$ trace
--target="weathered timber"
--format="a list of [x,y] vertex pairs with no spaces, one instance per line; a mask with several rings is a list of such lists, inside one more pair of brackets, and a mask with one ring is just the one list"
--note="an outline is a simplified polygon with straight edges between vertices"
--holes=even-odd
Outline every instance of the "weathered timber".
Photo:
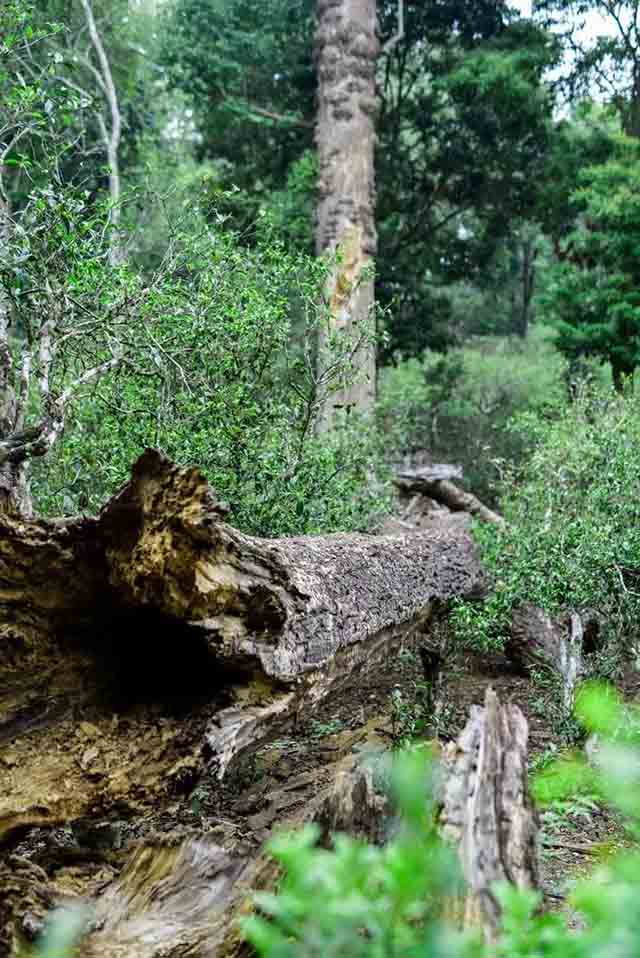
[[[86,899],[88,924],[78,952],[87,958],[152,958],[208,955],[223,958],[246,958],[254,953],[242,937],[240,919],[253,911],[253,893],[258,889],[274,889],[280,875],[278,864],[258,845],[241,837],[251,830],[246,826],[238,838],[219,843],[210,835],[178,832],[137,843],[127,857],[123,867],[106,886]],[[270,797],[278,813],[277,822],[269,815],[268,822],[280,828],[295,828],[307,822],[319,823],[326,843],[336,829],[374,841],[384,841],[390,815],[387,800],[376,792],[370,769],[360,767],[354,755],[347,755],[331,765],[295,776]],[[41,930],[47,910],[55,904],[55,896],[44,870],[26,860],[12,866],[5,877],[0,867],[0,887],[6,890],[5,898],[0,898],[0,913],[4,914],[7,946],[0,954],[16,954],[19,945]],[[286,792],[294,796],[310,777],[317,786],[313,797],[292,811]]]
[[332,834],[340,832],[361,838],[375,844],[383,844],[388,835],[392,812],[388,796],[376,788],[372,768],[354,764],[352,768],[341,770],[337,775],[329,792],[315,814],[314,820],[321,828],[323,841],[329,844]]
[[432,464],[432,465],[411,469],[404,469],[396,474],[394,481],[397,487],[406,495],[412,496],[417,494],[429,498],[455,512],[465,512],[484,521],[499,525],[504,525],[504,518],[486,506],[474,495],[461,489],[452,479],[462,479],[462,471],[460,467],[446,464]]
[[341,687],[358,683],[400,644],[420,640],[437,600],[480,593],[484,581],[467,527],[456,521],[424,532],[384,536],[340,535],[269,540],[246,536],[224,521],[224,512],[199,470],[176,467],[157,452],[147,451],[134,466],[130,482],[95,517],[60,521],[18,520],[0,514],[0,735],[4,790],[0,800],[0,841],[21,830],[82,818],[90,808],[129,808],[134,815],[189,787],[207,767],[222,777],[232,762]]
[[478,592],[483,580],[470,537],[459,530],[425,535],[372,536],[352,534],[265,540],[244,535],[220,519],[218,507],[201,472],[196,469],[180,469],[151,450],[135,465],[130,483],[102,511],[98,527],[105,549],[110,585],[121,602],[133,607],[150,608],[189,623],[205,633],[211,650],[220,661],[234,666],[259,668],[270,678],[286,684],[329,664],[337,653],[422,616],[434,600]]
[[[66,895],[64,878],[50,882],[38,862],[64,877],[82,894],[92,895],[90,876],[99,873],[101,853],[82,838],[88,824],[111,831],[113,821],[173,820],[173,810],[204,774],[211,790],[236,758],[251,752],[337,689],[358,684],[402,644],[421,641],[436,603],[453,595],[478,595],[485,586],[466,523],[456,516],[425,531],[376,536],[341,535],[271,540],[245,536],[225,521],[225,512],[198,469],[179,468],[150,450],[134,466],[130,482],[94,517],[51,521],[0,516],[0,894],[3,922],[0,955],[15,955],[38,930],[46,910]],[[223,847],[200,837],[169,839],[151,832],[132,852],[124,871],[108,883],[105,897],[115,908],[87,941],[87,954],[187,955],[206,947],[222,955],[245,953],[232,918],[248,899],[250,888],[274,881],[274,867],[253,848]],[[304,812],[303,820],[318,813],[324,828],[378,829],[377,799],[361,775],[341,766],[335,790],[325,768],[326,788]],[[265,807],[265,820],[280,813],[295,779]],[[114,846],[103,860],[107,873],[124,860]],[[11,864],[17,849],[21,866]],[[358,804],[366,799],[369,815]]]
[[554,619],[538,607],[530,603],[526,603],[514,609],[510,634],[505,650],[508,657],[525,670],[546,669],[555,674],[561,683],[563,708],[567,714],[571,713],[576,686],[585,673],[585,655],[596,650],[600,640],[600,622],[597,614],[587,611],[580,613],[573,610]]
[[501,706],[493,689],[487,689],[484,707],[473,707],[469,720],[458,740],[446,746],[443,752],[443,798],[442,829],[444,837],[457,845],[464,878],[468,889],[463,908],[464,925],[480,926],[489,942],[495,940],[500,929],[501,910],[492,888],[494,882],[507,881],[519,888],[537,888],[539,883],[536,845],[537,819],[527,786],[527,723],[519,708],[513,705]]

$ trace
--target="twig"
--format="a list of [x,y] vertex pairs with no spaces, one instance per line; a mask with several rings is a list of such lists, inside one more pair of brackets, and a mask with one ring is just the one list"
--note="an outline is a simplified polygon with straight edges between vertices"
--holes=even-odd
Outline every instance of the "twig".
[[121,117],[116,90],[109,62],[102,41],[98,32],[93,13],[89,0],[81,0],[91,40],[100,66],[101,84],[111,115],[111,125],[108,131],[103,116],[98,115],[98,120],[106,148],[109,170],[109,187],[111,202],[110,218],[115,229],[109,252],[109,258],[112,265],[117,266],[123,262],[124,256],[118,227],[120,220],[120,194],[121,190],[118,154],[121,135]]
[[405,13],[404,6],[404,0],[398,0],[398,28],[396,34],[386,42],[382,49],[382,53],[387,53],[397,45],[405,36],[405,24],[404,17]]

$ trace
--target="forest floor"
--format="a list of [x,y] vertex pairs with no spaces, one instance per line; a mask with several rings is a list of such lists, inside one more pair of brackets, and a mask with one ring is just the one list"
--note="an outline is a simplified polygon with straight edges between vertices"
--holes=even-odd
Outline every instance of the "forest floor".
[[[348,754],[359,754],[364,759],[388,752],[420,717],[423,679],[420,661],[413,652],[400,650],[395,660],[388,662],[383,673],[374,674],[360,689],[323,703],[310,723],[296,727],[264,747],[237,769],[222,791],[212,783],[203,782],[187,801],[172,811],[187,826],[211,829],[227,838],[234,834],[253,849],[263,844],[275,828],[297,819],[317,793],[335,778],[336,769]],[[586,794],[551,805],[540,814],[540,879],[547,909],[565,913],[571,927],[580,927],[581,919],[566,903],[573,886],[601,861],[627,843],[624,827],[611,810]],[[443,741],[454,739],[465,725],[472,705],[483,705],[486,688],[492,686],[502,703],[517,704],[528,719],[532,775],[563,749],[562,739],[549,720],[553,712],[550,690],[515,672],[506,659],[497,655],[481,659],[466,657],[449,663],[439,695],[446,703],[439,731]],[[403,701],[402,709],[392,703]]]
[[[120,667],[96,655],[100,636],[94,636],[91,649],[70,639],[69,649],[43,646],[24,677],[29,707],[0,727],[0,773],[0,797],[19,794],[30,813],[8,834],[5,849],[10,876],[21,870],[49,883],[57,899],[97,898],[114,883],[137,846],[158,849],[205,838],[232,855],[257,859],[266,840],[279,828],[300,824],[345,766],[357,759],[375,762],[403,740],[421,735],[443,742],[455,739],[467,721],[471,706],[483,704],[487,687],[492,686],[502,703],[518,704],[529,722],[530,771],[539,771],[562,747],[562,731],[555,720],[554,693],[542,680],[521,675],[503,656],[448,654],[438,683],[436,728],[423,725],[433,721],[420,657],[412,647],[401,648],[359,684],[322,702],[304,723],[290,722],[249,757],[231,768],[223,783],[203,771],[193,744],[203,741],[205,727],[225,702],[223,685],[217,700],[204,690],[199,701],[192,683],[200,668],[199,659],[190,660],[188,642],[180,643],[180,674],[173,656],[165,670],[158,661],[159,635],[126,634],[119,637],[124,650]],[[579,928],[581,919],[566,903],[573,884],[627,841],[623,825],[592,796],[585,793],[546,808],[541,814],[540,853],[541,884],[547,908],[565,914],[571,927]],[[638,696],[638,675],[628,675],[623,690],[629,699]],[[440,644],[442,623],[437,617],[429,640]],[[147,701],[139,701],[138,690],[149,686],[150,674],[155,682]],[[131,649],[138,649],[132,666]]]
[[[233,855],[257,860],[264,843],[277,829],[300,824],[345,766],[361,760],[375,761],[417,730],[425,715],[424,680],[420,658],[412,648],[402,649],[353,689],[318,705],[310,721],[283,729],[251,756],[233,767],[222,785],[213,777],[204,777],[172,793],[136,804],[134,791],[118,813],[118,804],[103,805],[104,792],[78,826],[29,826],[10,843],[8,864],[12,870],[35,867],[44,872],[57,900],[97,899],[116,882],[135,848],[163,849],[205,839]],[[440,683],[439,737],[442,742],[455,738],[464,726],[472,705],[482,705],[487,687],[492,686],[502,703],[518,704],[528,719],[530,734],[530,767],[535,774],[563,745],[553,721],[552,691],[543,684],[517,673],[501,656],[469,657],[449,656]],[[540,876],[547,909],[564,914],[571,928],[581,928],[581,919],[567,903],[572,886],[627,841],[622,824],[591,795],[579,795],[549,807],[541,813]],[[18,775],[22,767],[31,782],[34,767],[44,772],[48,763],[58,762],[62,775],[72,775],[70,743],[86,734],[78,744],[83,770],[73,758],[76,776],[84,771],[86,789],[96,779],[95,762],[109,763],[111,707],[100,705],[50,728],[24,729],[19,741],[1,756],[0,766],[10,761],[9,775]],[[122,726],[131,725],[132,762],[139,767],[138,780],[157,778],[153,756],[170,749],[180,755],[182,738],[197,739],[211,714],[211,702],[184,715],[163,713],[157,702],[122,710],[117,718],[122,749]],[[625,691],[630,698],[637,695],[637,677],[629,677]],[[74,777],[70,783],[74,794],[81,784]],[[30,751],[38,761],[35,767],[28,757]],[[100,781],[109,782],[107,770]]]

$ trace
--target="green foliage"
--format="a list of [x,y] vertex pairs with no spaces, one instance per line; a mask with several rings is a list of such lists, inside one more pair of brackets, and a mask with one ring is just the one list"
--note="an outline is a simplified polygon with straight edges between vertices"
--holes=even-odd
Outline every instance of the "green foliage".
[[[324,439],[316,436],[316,420],[323,403],[336,388],[357,378],[357,342],[330,333],[327,346],[332,359],[319,371],[315,353],[319,330],[329,320],[322,293],[330,264],[295,250],[310,243],[303,221],[315,180],[315,163],[305,154],[290,170],[291,195],[272,195],[242,236],[229,230],[229,208],[250,208],[239,189],[225,190],[218,164],[200,167],[172,147],[162,168],[154,138],[136,140],[137,180],[165,188],[155,197],[141,189],[124,191],[121,212],[130,242],[126,264],[113,268],[108,258],[112,222],[102,166],[82,169],[92,137],[88,124],[102,106],[99,94],[86,90],[84,67],[74,72],[72,55],[65,45],[82,25],[70,12],[60,45],[40,50],[39,44],[52,39],[29,6],[12,4],[2,10],[3,24],[15,23],[0,48],[0,85],[9,110],[4,128],[7,178],[12,178],[13,217],[5,213],[0,288],[10,309],[10,354],[4,403],[20,410],[7,428],[16,434],[0,437],[22,461],[46,455],[33,469],[35,506],[48,514],[96,509],[127,476],[132,462],[147,445],[159,446],[179,462],[201,465],[243,529],[270,535],[360,528],[387,501],[377,440],[371,425],[349,418]],[[130,92],[122,46],[142,38],[124,19],[121,5],[110,8],[96,0],[94,8],[122,90]],[[39,67],[27,70],[33,85],[22,82],[20,65],[37,47]],[[28,135],[37,137],[38,150],[17,154]],[[170,112],[162,82],[158,93],[166,123]],[[167,172],[179,167],[181,177],[171,190]],[[57,11],[57,0],[50,0],[45,9]],[[123,35],[112,36],[122,18]],[[373,339],[372,328],[357,334]]]
[[201,139],[200,155],[225,159],[227,177],[225,187],[235,182],[256,204],[247,219],[253,220],[259,202],[267,198],[269,191],[283,186],[290,163],[311,145],[312,123],[314,114],[315,78],[312,61],[313,23],[313,3],[309,0],[266,0],[172,0],[161,15],[162,58],[172,87],[188,95]]
[[287,872],[278,893],[256,895],[256,901],[264,917],[255,916],[244,922],[245,933],[260,955],[282,958],[311,958],[317,956],[389,958],[393,955],[426,954],[444,957],[462,954],[459,937],[444,929],[437,914],[443,894],[452,893],[457,884],[452,854],[437,841],[432,809],[425,798],[428,773],[417,752],[397,764],[395,782],[404,821],[399,833],[382,849],[342,835],[336,837],[333,851],[316,847],[318,832],[313,826],[271,841],[270,851]]
[[549,144],[551,103],[540,76],[553,57],[553,45],[531,24],[509,21],[505,4],[409,3],[406,40],[391,57],[382,96],[377,173],[380,250],[378,293],[383,304],[393,304],[390,348],[405,356],[422,352],[425,347],[440,349],[460,341],[447,296],[451,282],[482,283],[500,241],[512,231],[514,221],[532,213],[542,183],[540,177]]
[[586,100],[574,106],[569,117],[556,122],[551,133],[549,150],[545,160],[542,176],[543,187],[535,211],[535,218],[539,221],[544,232],[558,244],[567,236],[580,212],[580,206],[576,193],[582,171],[586,168],[606,163],[615,152],[615,138],[620,128],[612,111],[601,105]]
[[640,361],[640,274],[638,268],[640,253],[640,143],[618,133],[615,155],[604,164],[587,168],[580,177],[581,185],[573,197],[582,212],[574,229],[563,243],[560,262],[552,274],[552,279],[541,302],[545,318],[557,329],[557,345],[568,357],[591,356],[611,362],[616,387],[621,388],[624,376],[630,376]]
[[532,443],[528,435],[505,428],[512,416],[529,410],[540,414],[549,408],[557,409],[564,403],[563,360],[553,347],[548,331],[535,327],[527,340],[489,338],[479,339],[464,347],[451,350],[443,357],[426,351],[422,360],[410,359],[383,370],[380,377],[379,409],[382,424],[399,456],[426,449],[436,460],[453,461],[462,465],[468,485],[479,496],[489,501],[496,501],[499,479],[506,469],[523,461]]
[[633,646],[637,642],[640,600],[637,581],[640,576],[640,529],[637,499],[637,464],[640,457],[640,419],[637,396],[617,397],[601,386],[592,393],[580,395],[575,403],[551,419],[528,413],[511,427],[536,446],[517,482],[515,476],[506,479],[502,507],[508,525],[502,530],[479,525],[475,530],[484,562],[493,579],[493,592],[482,605],[458,604],[454,616],[459,637],[479,649],[500,647],[508,632],[513,606],[529,600],[553,614],[563,609],[593,609],[601,613],[610,651],[596,667],[604,670],[615,666],[617,648]]
[[[221,228],[194,232],[188,219],[175,233],[163,265],[148,279],[127,266],[113,271],[104,260],[95,260],[96,224],[90,217],[86,230],[79,210],[69,230],[57,207],[51,225],[46,202],[34,211],[34,224],[23,236],[31,246],[24,268],[35,270],[48,253],[57,300],[68,304],[69,322],[84,318],[85,337],[68,333],[58,375],[80,374],[100,353],[100,342],[120,344],[126,358],[113,372],[104,376],[68,417],[65,434],[51,459],[35,473],[34,494],[39,508],[48,514],[97,508],[127,476],[131,463],[147,445],[160,447],[177,462],[202,465],[218,494],[230,504],[234,522],[246,530],[269,535],[359,527],[385,502],[384,488],[371,486],[378,453],[372,428],[352,418],[323,440],[315,437],[315,422],[321,403],[343,378],[355,378],[354,344],[344,337],[333,343],[333,369],[324,377],[316,373],[314,347],[320,324],[328,321],[321,299],[328,263],[286,251],[282,242],[268,234],[250,249],[239,245],[235,237]],[[26,297],[30,312],[39,307],[40,299]],[[32,249],[36,236],[44,245],[37,258]],[[80,367],[70,361],[81,346]]]
[[[505,884],[492,889],[503,911],[502,929],[497,941],[484,945],[476,938],[457,933],[442,920],[442,897],[458,891],[449,851],[441,846],[435,832],[424,768],[416,751],[398,764],[400,786],[398,794],[402,825],[384,848],[375,848],[338,834],[331,850],[316,847],[317,832],[310,828],[272,841],[271,852],[286,872],[278,893],[255,895],[261,914],[245,921],[245,933],[262,958],[304,958],[308,956],[350,956],[449,958],[593,958],[609,954],[635,955],[640,934],[640,921],[636,904],[640,886],[640,854],[624,852],[608,860],[593,875],[578,884],[568,903],[584,916],[586,927],[581,933],[569,928],[562,915],[540,912],[541,895]],[[629,826],[637,830],[640,819],[640,715],[622,709],[607,690],[590,690],[578,707],[583,723],[603,734],[602,773],[588,772],[603,794],[626,815]],[[562,761],[544,771],[548,782],[555,781],[555,795],[572,790],[585,769],[584,763]]]
[[640,361],[640,305],[638,259],[640,255],[640,202],[637,197],[640,184],[640,144],[619,134],[616,156],[603,165],[587,168],[581,177],[582,185],[575,195],[584,212],[576,227],[566,240],[564,254],[542,301],[547,317],[558,331],[557,346],[570,357],[593,356],[610,361],[616,385],[622,387],[622,377],[631,375]]

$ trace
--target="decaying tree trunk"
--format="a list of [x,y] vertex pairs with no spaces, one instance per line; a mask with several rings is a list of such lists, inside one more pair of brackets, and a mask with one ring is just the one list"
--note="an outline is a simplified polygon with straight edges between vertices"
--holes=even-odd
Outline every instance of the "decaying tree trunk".
[[[358,382],[337,389],[331,383],[331,393],[325,397],[320,427],[325,429],[330,426],[337,410],[355,407],[362,412],[371,412],[375,396],[375,351],[372,326],[374,322],[374,285],[372,268],[377,246],[375,222],[375,181],[374,160],[376,100],[375,74],[379,45],[376,33],[376,0],[318,0],[316,46],[319,85],[316,136],[320,169],[316,229],[316,249],[318,254],[338,254],[326,290],[329,309],[328,330],[320,339],[320,374],[327,375],[332,363],[327,341],[336,333],[347,340],[346,352],[353,351],[353,361],[358,373]],[[345,350],[344,341],[338,350]]]
[[[225,794],[218,781],[238,769],[233,760],[248,757],[298,719],[308,720],[315,706],[337,689],[355,688],[402,645],[420,642],[436,603],[451,596],[474,596],[484,589],[484,580],[467,526],[454,521],[428,531],[381,536],[343,535],[267,540],[244,535],[224,521],[224,513],[199,470],[175,467],[157,452],[147,451],[133,468],[131,480],[95,517],[50,521],[0,514],[0,956],[17,955],[41,928],[43,915],[62,892],[51,884],[48,867],[58,874],[59,862],[92,863],[85,879],[71,869],[72,888],[94,897],[96,880],[107,886],[83,954],[138,958],[202,953],[241,956],[244,946],[231,920],[256,887],[273,881],[275,865],[240,839],[221,844],[189,827],[168,838],[176,808],[188,806],[195,786],[203,780],[213,796]],[[291,823],[317,816],[326,832],[346,826],[372,836],[382,827],[379,802],[369,776],[342,766],[322,769],[322,787]],[[115,835],[121,821],[132,823],[138,845],[119,874],[125,857],[108,843],[103,864],[103,835]],[[294,775],[256,818],[284,820],[281,811],[297,787]],[[149,822],[164,821],[160,835]]]
[[[356,682],[404,641],[418,640],[438,599],[479,594],[484,581],[468,530],[456,524],[428,533],[388,536],[345,535],[267,540],[245,536],[223,521],[221,510],[199,470],[178,468],[151,450],[136,463],[131,480],[97,517],[63,521],[19,520],[0,515],[0,687],[0,740],[8,741],[9,782],[0,800],[0,838],[25,825],[69,820],[97,801],[108,805],[126,800],[136,779],[136,802],[151,802],[160,790],[178,789],[206,766],[223,776],[235,757],[257,748],[264,738],[339,688]],[[160,702],[201,702],[190,725],[168,712],[161,739],[153,740],[154,761],[141,767],[136,750],[155,731],[152,719],[129,720],[126,749],[112,712],[155,698]],[[37,735],[20,735],[64,721],[66,745],[61,755],[38,756]]]
[[445,748],[443,755],[444,808],[442,815],[443,835],[457,844],[464,878],[468,889],[463,911],[465,925],[481,926],[487,939],[494,942],[499,932],[501,916],[500,907],[492,889],[493,882],[509,882],[519,888],[537,888],[539,883],[536,844],[537,824],[535,812],[527,787],[527,722],[517,706],[501,706],[493,689],[487,689],[484,708],[474,706],[470,719],[458,740]]
[[513,611],[511,632],[505,650],[508,657],[527,671],[534,669],[547,669],[557,676],[562,686],[562,702],[565,713],[571,714],[576,686],[585,673],[584,656],[596,650],[600,639],[600,621],[594,613],[570,611],[563,616],[553,619],[537,606],[527,602]]
[[457,466],[445,464],[434,464],[429,466],[409,470],[405,469],[397,473],[394,480],[397,487],[406,495],[419,495],[429,498],[455,512],[465,512],[484,521],[499,525],[504,525],[503,517],[491,510],[472,494],[460,489],[452,480],[462,478],[462,469]]
[[[259,888],[273,888],[278,879],[279,867],[267,853],[250,854],[239,842],[236,848],[226,849],[205,837],[175,843],[144,844],[132,854],[121,874],[97,901],[92,917],[96,930],[83,940],[82,954],[94,958],[152,958],[160,954],[185,955],[209,954],[227,958],[252,955],[253,951],[242,939],[238,918],[252,910],[252,894]],[[310,820],[320,825],[324,844],[329,844],[331,834],[340,831],[377,843],[384,842],[390,814],[387,800],[375,790],[370,771],[357,766],[352,758],[335,773],[335,782],[323,789],[295,818],[278,822],[279,827],[299,827]]]

